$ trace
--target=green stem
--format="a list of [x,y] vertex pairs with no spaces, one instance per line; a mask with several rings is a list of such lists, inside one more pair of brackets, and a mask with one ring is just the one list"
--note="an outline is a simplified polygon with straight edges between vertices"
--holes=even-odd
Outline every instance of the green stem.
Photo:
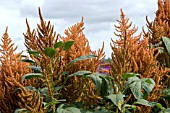
[[[121,80],[122,78],[122,74],[126,72],[125,68],[126,69],[125,65],[126,63],[127,47],[127,38],[126,29],[124,32],[124,42],[123,51],[123,55],[122,68],[122,72],[120,76],[121,76]],[[122,90],[123,86],[123,82],[121,81],[120,80],[121,84],[120,82],[121,86],[120,86]]]
[[54,69],[53,71],[52,59],[50,59],[50,75],[52,86],[54,86],[53,75],[53,73]]
[[[50,84],[51,96],[51,100],[55,99],[54,98],[53,91],[54,91],[54,87],[53,74],[53,70],[52,59],[50,59],[50,76],[51,80]],[[53,111],[53,113],[55,112],[56,108],[55,107],[55,103],[52,107]]]
[[118,113],[118,106],[116,109],[116,113]]
[[[53,70],[52,63],[52,59],[50,59],[50,63],[49,67],[50,69],[50,73],[45,74],[45,77],[48,89],[49,96],[51,100],[52,102],[54,98],[53,95],[54,97],[53,93],[54,89],[53,76]],[[56,109],[54,104],[52,107],[53,113],[54,113]]]

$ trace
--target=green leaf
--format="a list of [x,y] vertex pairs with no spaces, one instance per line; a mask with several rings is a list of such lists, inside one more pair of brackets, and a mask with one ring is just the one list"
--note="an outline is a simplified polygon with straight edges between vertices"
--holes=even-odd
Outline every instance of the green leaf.
[[86,55],[82,56],[79,56],[81,57],[74,59],[76,60],[73,60],[67,64],[69,65],[76,62],[83,60],[89,59],[92,58],[96,58],[98,56],[94,55]]
[[110,77],[106,76],[100,76],[101,80],[102,78],[101,92],[100,93],[102,97],[108,96],[108,95],[113,93],[114,91],[112,85],[113,87],[111,80],[110,82]]
[[108,87],[109,83],[107,82],[109,82],[106,78],[102,78],[101,76],[102,81],[100,95],[103,97],[108,96],[109,92],[108,94],[109,90],[108,92],[109,85]]
[[148,106],[151,106],[147,100],[143,99],[138,99],[137,102],[134,103],[137,104]]
[[138,109],[136,105],[132,105],[131,107],[133,110],[137,110]]
[[26,59],[22,59],[21,61],[29,63],[36,63],[32,60]]
[[61,104],[57,109],[57,113],[81,113],[81,112],[78,108],[72,107],[64,107],[64,104]]
[[34,70],[34,73],[42,73],[42,71],[41,67],[32,66],[28,66],[28,68],[32,68],[30,69]]
[[166,88],[164,91],[163,89],[163,93],[161,94],[163,94],[162,97],[168,100],[170,100],[170,87]]
[[25,79],[38,78],[42,78],[43,75],[40,73],[31,73],[24,75],[22,78],[22,83]]
[[152,106],[152,107],[156,105],[158,103],[154,102],[150,102],[144,99],[138,99],[137,102],[133,103],[136,104],[138,104],[148,106]]
[[44,96],[48,96],[48,87],[43,87],[45,88],[40,88],[40,94]]
[[62,75],[64,75],[68,74],[68,71],[64,71],[63,73],[62,71]]
[[142,85],[140,79],[137,77],[132,77],[127,80],[130,81],[132,80],[130,79],[134,79],[134,81],[129,85],[132,92],[132,93],[136,99],[142,99],[143,97],[143,93],[141,91]]
[[44,109],[48,109],[46,108],[50,105],[46,102],[42,102],[42,103],[44,107]]
[[53,48],[49,47],[48,47],[44,49],[44,54],[51,58],[55,55],[57,51]]
[[107,96],[112,93],[113,93],[113,91],[112,82],[110,80],[111,78],[102,74],[97,73],[93,73],[89,75],[86,76],[91,79],[95,86],[99,94],[103,97]]
[[71,47],[74,43],[74,41],[68,41],[66,42],[65,42],[63,51],[64,50],[68,50],[70,47],[71,49]]
[[121,110],[121,107],[124,102],[124,99],[125,95],[123,94],[112,94],[106,97],[111,100],[117,107],[118,105],[119,110]]
[[93,72],[87,71],[83,70],[85,71],[78,71],[68,76],[68,77],[79,76],[84,75],[88,75],[92,73]]
[[129,104],[125,104],[122,106],[126,108],[127,107],[131,107],[133,106]]
[[162,37],[163,43],[165,44],[166,50],[167,50],[169,55],[170,55],[170,39],[166,37]]
[[[135,76],[133,77],[128,78],[128,82],[127,82],[132,92],[132,93],[136,99],[142,99],[146,97],[147,96],[146,93],[149,94],[151,92],[155,85],[155,83],[151,78],[147,78],[139,79],[139,78]],[[143,94],[141,91],[143,88],[145,92]]]
[[78,71],[70,75],[65,78],[64,83],[65,84],[68,79],[75,76],[79,76],[88,75],[92,73],[93,72],[87,71]]
[[30,54],[32,54],[37,57],[41,57],[40,54],[40,52],[28,50],[26,51]]
[[152,79],[148,78],[146,78],[145,82],[149,84],[155,84],[155,83]]
[[65,44],[61,41],[59,42],[57,42],[54,46],[55,49],[63,46]]
[[157,107],[161,109],[162,110],[165,108],[159,103],[157,103],[156,106]]
[[129,85],[133,82],[141,79],[138,78],[140,77],[135,76],[133,77],[128,78],[127,84],[129,84]]
[[95,85],[96,88],[99,93],[101,92],[102,79],[100,78],[99,74],[94,74],[96,73],[92,74],[88,75],[88,76],[92,81]]
[[130,73],[126,73],[122,75],[122,78],[125,79],[136,76],[140,75],[138,74]]
[[151,78],[145,78],[141,79],[142,81],[142,87],[147,93],[148,94],[151,92],[155,85],[154,79],[153,81]]
[[105,76],[105,78],[106,78],[108,82],[107,83],[108,88],[107,91],[109,94],[113,94],[114,92],[112,81],[114,78],[110,76]]
[[54,87],[54,93],[63,88],[63,86],[56,86],[58,87]]

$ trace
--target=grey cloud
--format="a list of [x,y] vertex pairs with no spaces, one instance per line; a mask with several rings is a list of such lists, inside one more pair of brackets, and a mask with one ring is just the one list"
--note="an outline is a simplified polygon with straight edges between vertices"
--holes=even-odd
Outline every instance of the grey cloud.
[[22,0],[20,4],[20,15],[23,17],[38,17],[38,5],[36,4],[37,3],[32,0]]
[[96,23],[90,24],[86,23],[88,24],[85,23],[85,30],[88,34],[88,32],[94,33],[95,32],[99,32],[105,30],[106,31],[110,30],[110,23],[108,22],[104,22],[102,23]]
[[[20,13],[22,16],[23,17],[38,17],[38,12],[37,14],[38,10],[37,12],[38,7],[37,9],[32,8],[32,5],[31,7],[27,6],[29,7],[26,11],[25,7],[21,7],[20,9]],[[29,14],[31,11],[31,15]]]
[[[153,10],[154,9],[153,6],[155,7],[155,5],[151,6],[149,6],[150,4],[155,3],[157,3],[155,1],[141,0],[136,1],[134,0],[119,1],[117,0],[59,0],[45,0],[42,6],[41,5],[42,12],[45,18],[56,19],[64,19],[67,21],[74,21],[77,19],[82,17],[83,16],[88,23],[110,22],[113,22],[118,19],[119,19],[120,9],[121,7],[125,13],[126,14],[130,16],[145,16],[150,14],[154,15]],[[37,8],[32,6],[33,5],[29,5],[29,1],[27,4],[22,4],[21,11],[21,16],[39,16],[35,13],[37,10]]]
[[[112,19],[116,16],[115,15],[114,13],[110,13],[114,11],[114,4],[115,3],[111,2],[108,4],[109,1],[107,0],[106,1],[100,0],[96,2],[89,0],[84,1],[76,0],[69,1],[69,0],[56,1],[54,0],[47,0],[49,1],[45,1],[41,8],[44,16],[46,18],[64,19],[65,19],[68,21],[72,21],[83,16],[84,16],[88,23],[89,22],[102,22],[106,21],[108,22],[115,21]],[[32,14],[33,10],[33,8],[29,8],[22,5],[21,11],[21,15],[29,15],[36,16]],[[113,8],[110,8],[110,7],[112,3]]]
[[[106,14],[107,10],[105,9],[100,9],[100,5],[92,5],[84,4],[86,5],[78,4],[79,3],[71,5],[70,4],[58,6],[55,7],[57,8],[53,8],[53,6],[49,7],[44,6],[43,9],[44,16],[48,18],[60,18],[60,19],[62,18],[67,20],[68,21],[73,21],[78,18],[81,18],[83,16],[87,22],[96,22],[94,23],[101,22],[109,22],[113,21],[114,15],[115,14],[107,13]],[[50,13],[49,11],[50,9]],[[108,12],[110,12],[109,10]]]

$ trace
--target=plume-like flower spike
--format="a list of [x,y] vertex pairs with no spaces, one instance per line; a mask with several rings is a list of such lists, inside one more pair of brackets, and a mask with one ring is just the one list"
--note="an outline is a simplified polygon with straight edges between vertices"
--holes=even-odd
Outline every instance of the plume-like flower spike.
[[[18,106],[19,106],[20,100],[19,102],[18,98],[16,94],[13,94],[14,89],[18,88],[18,85],[21,89],[26,85],[33,85],[33,81],[31,80],[27,80],[23,83],[21,83],[21,77],[27,73],[32,71],[26,67],[30,65],[27,63],[21,62],[21,56],[22,52],[18,53],[15,53],[17,47],[18,46],[14,47],[14,43],[11,42],[13,41],[9,38],[8,33],[8,27],[7,27],[3,36],[1,40],[2,42],[2,44],[0,46],[0,54],[1,52],[0,62],[2,66],[1,67],[0,86],[2,87],[4,95],[3,94],[1,98],[0,96],[0,105],[1,105],[1,101],[4,105],[8,105],[8,108],[4,107],[4,106],[0,106],[0,108],[2,111],[9,112],[14,112],[15,109],[14,108]],[[23,91],[25,91],[24,89]]]

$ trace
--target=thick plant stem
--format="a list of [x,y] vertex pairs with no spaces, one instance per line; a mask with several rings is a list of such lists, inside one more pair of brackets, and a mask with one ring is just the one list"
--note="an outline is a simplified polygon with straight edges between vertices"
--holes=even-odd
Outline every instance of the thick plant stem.
[[[52,59],[50,59],[50,63],[49,67],[50,69],[50,73],[45,74],[45,77],[48,89],[48,93],[51,100],[52,102],[54,99],[54,94],[53,93],[54,89],[53,76],[53,70]],[[54,104],[53,106],[52,104],[52,108],[53,112],[54,113],[56,109]]]
[[[52,102],[54,98],[53,92],[54,90],[54,86],[53,75],[53,70],[52,59],[50,59],[50,77],[51,81],[50,84],[51,94],[51,98]],[[55,109],[55,105],[56,104],[52,105],[53,113],[55,112],[56,108]]]

